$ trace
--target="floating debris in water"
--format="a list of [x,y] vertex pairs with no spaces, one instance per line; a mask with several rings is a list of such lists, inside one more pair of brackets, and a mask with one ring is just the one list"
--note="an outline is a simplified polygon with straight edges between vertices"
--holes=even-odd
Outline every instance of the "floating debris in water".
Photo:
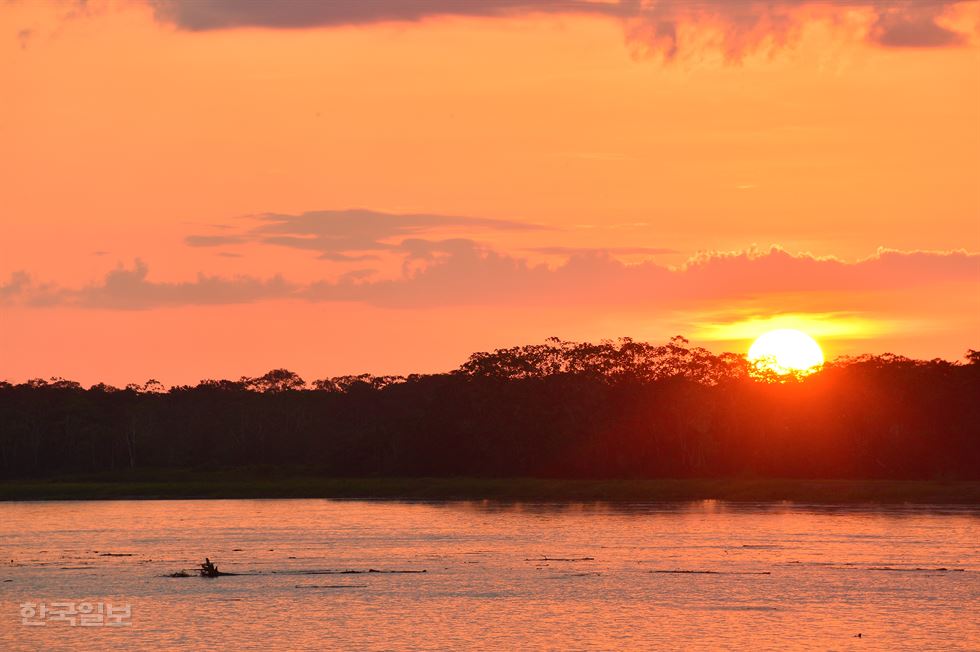
[[650,573],[673,574],[704,574],[727,575],[771,575],[771,571],[726,571],[704,570],[654,570]]
[[332,569],[314,570],[294,570],[270,571],[271,574],[321,575],[374,574],[420,574],[427,573],[427,569],[413,570],[383,570],[370,568],[366,570],[349,569],[341,570]]
[[295,588],[302,589],[335,589],[358,588],[366,588],[367,585],[346,584],[342,585],[295,585]]
[[593,557],[567,558],[555,558],[543,556],[536,558],[525,558],[524,562],[525,561],[534,561],[538,562],[545,561],[566,562],[589,561],[593,561],[596,559]]
[[915,568],[874,567],[869,567],[864,570],[877,571],[908,572],[966,572],[966,569],[960,568],[947,568],[943,567],[935,568],[923,568],[919,567]]

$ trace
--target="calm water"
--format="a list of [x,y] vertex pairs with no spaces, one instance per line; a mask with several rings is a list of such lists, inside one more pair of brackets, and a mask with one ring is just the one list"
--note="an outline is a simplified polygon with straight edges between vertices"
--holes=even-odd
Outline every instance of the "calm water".
[[[980,650],[980,510],[948,508],[859,509],[806,507],[777,504],[737,505],[713,502],[632,506],[451,503],[346,502],[318,500],[217,500],[0,503],[0,650],[351,649],[677,649]],[[21,624],[20,604],[28,601],[130,604],[130,627],[72,627],[60,621],[32,627]],[[171,578],[166,575],[199,564],[206,555],[237,577]],[[367,569],[427,571],[423,573],[329,573]],[[656,571],[717,571],[713,573],[669,573]]]

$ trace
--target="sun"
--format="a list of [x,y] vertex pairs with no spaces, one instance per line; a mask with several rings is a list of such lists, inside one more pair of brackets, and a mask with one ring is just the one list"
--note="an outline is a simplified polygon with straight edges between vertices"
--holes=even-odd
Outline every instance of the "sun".
[[764,333],[755,340],[748,351],[748,360],[753,363],[757,369],[771,371],[781,375],[792,373],[812,373],[824,364],[824,357],[821,347],[812,337],[798,330],[792,329],[779,329]]

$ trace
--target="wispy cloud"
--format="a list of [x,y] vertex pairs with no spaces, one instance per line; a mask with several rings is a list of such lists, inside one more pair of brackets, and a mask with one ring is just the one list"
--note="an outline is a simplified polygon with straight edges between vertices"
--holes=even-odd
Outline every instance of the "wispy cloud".
[[190,246],[195,247],[209,247],[238,244],[244,243],[248,240],[241,236],[202,235],[192,235],[185,238],[185,243]]
[[693,325],[692,336],[698,339],[718,341],[734,341],[751,339],[764,332],[785,328],[802,330],[815,338],[856,339],[868,339],[896,329],[896,320],[880,316],[873,319],[855,312],[817,312],[795,313],[790,312],[758,314],[755,310],[744,310],[718,313],[694,314],[689,316],[689,321]]
[[546,230],[545,226],[519,221],[434,214],[398,214],[359,209],[344,210],[323,210],[292,214],[267,213],[253,216],[258,223],[238,234],[206,235],[191,235],[184,240],[188,245],[198,247],[224,246],[250,242],[294,248],[316,252],[321,259],[336,261],[360,261],[373,259],[381,252],[402,253],[424,258],[435,252],[450,252],[461,243],[472,242],[467,239],[444,239],[445,234],[452,232],[471,234],[481,232]]
[[649,255],[675,254],[680,253],[677,249],[638,246],[632,247],[578,247],[558,246],[528,247],[526,251],[548,255],[569,256],[587,254],[634,255]]

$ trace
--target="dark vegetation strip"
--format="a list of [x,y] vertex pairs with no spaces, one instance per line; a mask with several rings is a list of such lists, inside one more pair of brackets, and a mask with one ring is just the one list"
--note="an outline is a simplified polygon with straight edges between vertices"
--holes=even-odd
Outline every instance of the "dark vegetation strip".
[[[704,484],[603,483],[599,478],[756,478],[916,480],[980,480],[980,352],[970,351],[965,363],[914,360],[892,355],[840,359],[809,376],[779,377],[759,371],[736,354],[715,355],[678,338],[659,346],[628,340],[595,344],[558,341],[476,354],[452,373],[404,376],[348,376],[308,382],[283,368],[252,379],[205,380],[196,385],[165,388],[154,381],[119,389],[100,384],[87,389],[63,378],[0,385],[0,480],[15,481],[2,490],[6,496],[333,496],[441,498],[660,499],[723,498],[829,500],[917,498],[912,485],[877,485],[872,497],[865,486],[853,497],[810,485]],[[195,476],[178,483],[139,475],[157,470],[253,469],[262,465],[293,469],[284,476],[275,473],[222,483]],[[134,484],[37,485],[35,479],[131,471]],[[395,480],[322,480],[323,478],[446,478],[446,482]],[[585,483],[518,480],[528,477],[591,481]],[[462,478],[516,478],[502,481],[448,479]]]
[[122,479],[26,481],[0,483],[0,500],[171,499],[244,498],[326,498],[343,499],[513,501],[569,502],[582,501],[637,502],[667,502],[711,499],[729,501],[792,501],[800,503],[839,504],[877,503],[894,504],[980,505],[980,482],[840,480],[724,479],[677,479],[581,480],[519,478],[499,479],[465,478],[339,478],[289,477],[270,479],[251,478],[241,473],[168,473],[155,480]]

